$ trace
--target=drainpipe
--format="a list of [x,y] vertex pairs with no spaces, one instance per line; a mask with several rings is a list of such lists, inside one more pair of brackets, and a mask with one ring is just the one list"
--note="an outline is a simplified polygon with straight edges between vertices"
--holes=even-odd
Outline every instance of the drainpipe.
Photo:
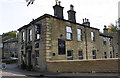
[[86,31],[86,27],[84,25],[85,33],[84,31],[85,35],[85,40],[86,52],[86,59],[88,59],[88,55],[87,48],[87,38]]

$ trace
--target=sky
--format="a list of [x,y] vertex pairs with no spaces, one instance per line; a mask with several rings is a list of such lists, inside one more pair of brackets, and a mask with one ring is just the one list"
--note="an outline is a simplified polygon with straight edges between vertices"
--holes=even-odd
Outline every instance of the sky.
[[[35,0],[34,4],[27,7],[27,4],[25,0],[0,0],[0,34],[14,30],[16,30],[21,27],[25,25],[26,25],[32,21],[32,19],[35,19],[45,14],[45,13],[49,14],[54,15],[53,7],[55,4],[55,0]],[[70,4],[72,4],[74,5],[74,9],[76,12],[76,22],[82,24],[82,19],[85,18],[89,19],[91,24],[91,27],[94,27],[100,29],[101,32],[104,27],[104,25],[110,25],[111,23],[115,24],[115,22],[118,18],[118,3],[120,0],[60,0],[61,2],[61,6],[65,7],[64,8],[64,19],[68,19],[68,15],[67,12],[70,8]]]

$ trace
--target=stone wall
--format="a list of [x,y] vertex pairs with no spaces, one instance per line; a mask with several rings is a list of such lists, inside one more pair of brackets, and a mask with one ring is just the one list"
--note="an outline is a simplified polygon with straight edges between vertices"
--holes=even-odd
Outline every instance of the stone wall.
[[86,73],[91,72],[89,73],[93,72],[97,72],[101,73],[106,72],[118,72],[118,69],[120,73],[120,71],[118,67],[119,66],[118,61],[120,61],[120,59],[101,59],[95,60],[91,59],[93,60],[70,60],[72,61],[68,60],[70,61],[66,60],[68,61],[64,60],[50,61],[47,62],[47,71],[50,72],[67,72],[65,73],[72,72],[81,72],[79,73],[83,72]]

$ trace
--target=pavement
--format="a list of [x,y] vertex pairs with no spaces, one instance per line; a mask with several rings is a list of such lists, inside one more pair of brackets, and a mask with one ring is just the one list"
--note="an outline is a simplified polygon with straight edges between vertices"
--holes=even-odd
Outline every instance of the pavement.
[[96,72],[92,73],[44,73],[33,71],[31,71],[23,70],[17,67],[19,66],[15,63],[13,64],[7,64],[5,69],[2,69],[2,78],[6,77],[5,78],[8,76],[9,77],[10,76],[14,76],[15,78],[20,77],[25,78],[23,77],[28,78],[120,78],[119,74],[117,73],[94,73]]

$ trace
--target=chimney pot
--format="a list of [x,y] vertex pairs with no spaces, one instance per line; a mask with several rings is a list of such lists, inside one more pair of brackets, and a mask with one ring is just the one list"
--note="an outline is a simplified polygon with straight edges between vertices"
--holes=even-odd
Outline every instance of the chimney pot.
[[87,19],[87,22],[89,22],[89,19]]
[[84,20],[83,18],[83,22],[84,24]]
[[104,25],[104,28],[106,28],[106,25]]
[[61,1],[58,1],[60,7],[61,4]]
[[54,0],[56,1],[56,6],[58,4],[58,0]]
[[70,8],[70,10],[74,10],[74,7],[71,3]]
[[85,17],[85,22],[87,22],[86,19]]

